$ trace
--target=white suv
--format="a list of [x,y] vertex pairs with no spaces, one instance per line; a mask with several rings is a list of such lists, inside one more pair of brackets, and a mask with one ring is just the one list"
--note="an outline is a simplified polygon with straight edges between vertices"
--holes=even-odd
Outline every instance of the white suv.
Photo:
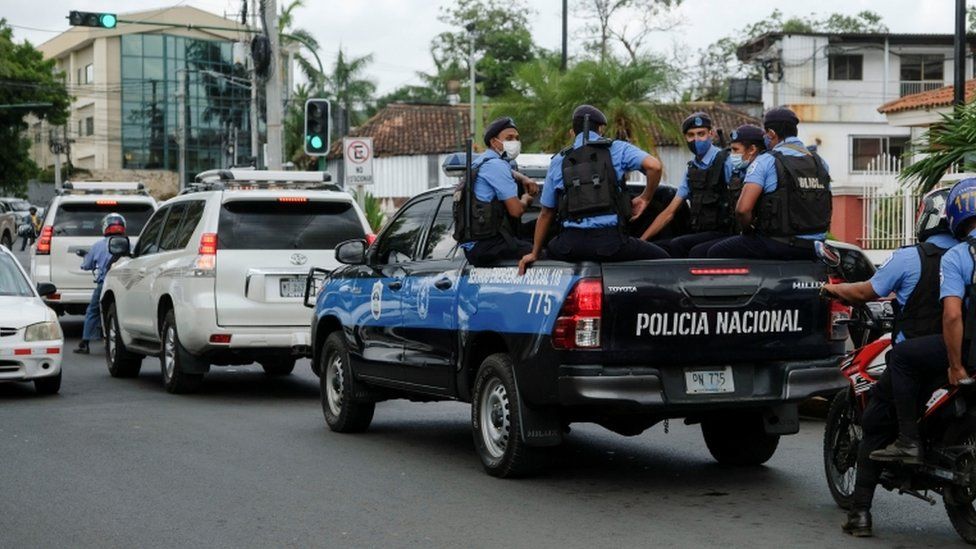
[[327,177],[319,172],[277,172],[246,170],[219,170],[198,175],[200,182],[162,205],[148,222],[130,258],[121,258],[106,276],[101,302],[106,336],[106,359],[110,374],[115,377],[137,376],[144,356],[159,356],[165,389],[173,393],[193,392],[211,366],[260,363],[268,375],[287,375],[293,370],[296,359],[310,352],[310,316],[302,304],[310,265],[337,267],[333,248],[345,240],[365,237],[370,230],[365,216],[350,195],[325,182]]
[[58,292],[45,298],[46,303],[60,314],[83,314],[91,299],[95,285],[92,272],[81,270],[82,260],[76,252],[89,250],[93,244],[103,238],[101,223],[104,216],[110,213],[120,213],[126,220],[127,234],[137,235],[156,208],[156,201],[145,191],[140,183],[67,182],[47,207],[41,231],[30,252],[30,277],[36,283],[48,282],[56,285]]

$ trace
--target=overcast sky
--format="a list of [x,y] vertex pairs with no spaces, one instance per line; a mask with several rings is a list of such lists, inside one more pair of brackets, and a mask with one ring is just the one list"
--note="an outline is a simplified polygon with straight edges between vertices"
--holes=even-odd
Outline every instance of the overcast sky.
[[[432,36],[449,28],[437,20],[440,6],[451,0],[306,0],[306,6],[297,12],[296,25],[312,32],[320,41],[323,63],[328,64],[341,45],[351,55],[374,54],[370,72],[383,94],[405,84],[417,83],[416,71],[433,71],[428,49]],[[745,1],[711,0],[685,0],[676,13],[681,23],[674,31],[656,34],[650,46],[654,50],[669,54],[677,44],[682,52],[693,52],[767,15],[777,8],[787,15],[807,16],[815,4],[817,16],[837,12],[853,15],[862,10],[872,10],[881,14],[892,32],[913,33],[952,33],[954,0],[819,0],[815,3],[794,1],[753,0]],[[241,0],[94,0],[0,0],[0,15],[15,27],[15,37],[38,44],[68,28],[66,18],[69,9],[111,11],[121,13],[181,4],[190,5],[220,14],[239,12]],[[560,48],[560,24],[561,0],[527,0],[532,10],[530,21],[536,44],[546,48]],[[570,39],[583,22],[570,15]]]

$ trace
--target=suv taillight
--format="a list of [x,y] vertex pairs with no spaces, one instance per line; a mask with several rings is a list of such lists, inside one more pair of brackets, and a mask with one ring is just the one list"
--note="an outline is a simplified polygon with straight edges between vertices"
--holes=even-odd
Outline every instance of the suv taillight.
[[199,270],[211,270],[215,269],[217,249],[218,245],[218,238],[216,233],[204,233],[201,237],[198,251],[198,255],[194,267]]
[[601,279],[580,279],[568,295],[556,320],[552,334],[552,345],[558,349],[596,349],[601,347],[601,340],[602,297],[603,297],[602,283]]
[[[841,301],[836,299],[830,299],[830,315],[828,329],[828,335],[831,340],[846,340],[849,336],[849,328],[847,323],[851,318],[852,312],[852,308]],[[829,277],[829,283],[834,284],[844,282],[840,279],[835,277]]]
[[49,225],[45,225],[42,229],[37,241],[36,248],[36,255],[49,255],[51,250],[51,244],[53,237],[53,227]]

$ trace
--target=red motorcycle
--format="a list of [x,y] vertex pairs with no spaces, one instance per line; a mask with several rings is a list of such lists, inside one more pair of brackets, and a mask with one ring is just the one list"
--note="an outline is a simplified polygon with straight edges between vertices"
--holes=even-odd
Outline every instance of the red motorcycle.
[[[884,462],[879,485],[890,491],[913,496],[934,505],[936,501],[932,494],[941,495],[947,514],[956,531],[968,543],[976,545],[976,390],[971,379],[965,386],[934,385],[920,413],[920,428],[924,451],[923,463],[918,465]],[[887,352],[891,347],[890,333],[894,317],[890,303],[875,302],[853,308],[851,318],[845,322],[860,339],[854,342],[858,347],[843,358],[840,365],[842,372],[850,381],[850,387],[838,393],[831,402],[826,421],[823,451],[824,465],[828,487],[834,500],[841,508],[849,510],[852,506],[857,463],[858,446],[861,439],[860,419],[867,402],[869,390],[885,372]],[[843,279],[844,266],[840,256],[827,246],[818,246],[817,255]]]

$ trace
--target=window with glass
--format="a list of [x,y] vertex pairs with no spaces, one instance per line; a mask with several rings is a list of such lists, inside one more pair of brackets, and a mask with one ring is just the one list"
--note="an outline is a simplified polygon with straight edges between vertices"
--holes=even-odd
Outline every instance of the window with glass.
[[411,261],[423,230],[429,221],[436,203],[433,199],[423,199],[408,206],[399,213],[380,237],[376,258],[379,263],[399,263]]
[[859,81],[863,79],[863,55],[830,55],[829,60],[828,80]]
[[904,96],[939,88],[944,85],[944,70],[945,60],[943,55],[900,55],[900,95]]
[[[232,64],[231,42],[203,40],[158,34],[133,34],[121,36],[122,162],[125,169],[179,169],[177,96],[180,73],[185,74],[186,170],[190,178],[200,171],[244,163],[251,157],[249,116],[250,102],[249,77],[245,70]],[[232,139],[236,135],[236,158],[229,158],[227,151],[235,149]]]
[[88,84],[94,82],[94,77],[93,64],[87,64],[85,67],[85,81],[84,83]]
[[879,158],[885,155],[896,158],[903,158],[909,151],[910,137],[906,136],[851,136],[851,160],[850,164],[852,172],[861,172],[869,170],[873,165],[880,165]]
[[428,234],[424,252],[423,259],[448,259],[452,257],[458,244],[453,237],[454,220],[453,215],[453,197],[449,196],[442,199]]
[[85,120],[85,131],[84,136],[92,136],[94,133],[94,117],[87,117]]

